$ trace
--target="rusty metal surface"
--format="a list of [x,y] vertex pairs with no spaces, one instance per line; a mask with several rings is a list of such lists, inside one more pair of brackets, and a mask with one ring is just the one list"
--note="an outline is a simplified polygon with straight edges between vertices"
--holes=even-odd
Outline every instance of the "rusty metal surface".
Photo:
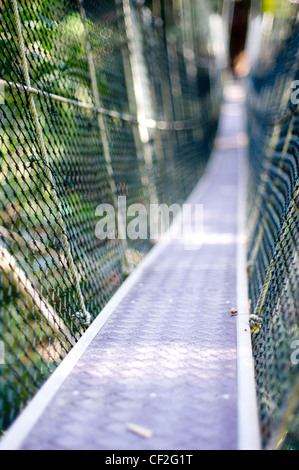
[[[183,243],[175,241],[166,246],[160,257],[147,268],[138,282],[130,291],[80,359],[23,443],[22,449],[101,449],[110,450],[149,449],[236,449],[238,444],[237,373],[237,342],[236,317],[231,316],[230,311],[236,304],[236,263],[238,158],[244,158],[244,152],[239,139],[234,139],[243,129],[242,104],[226,104],[220,125],[219,136],[205,182],[198,186],[198,192],[193,195],[193,200],[204,205],[204,244],[199,251],[186,251]],[[126,430],[130,422],[152,431],[152,438],[145,438]]]

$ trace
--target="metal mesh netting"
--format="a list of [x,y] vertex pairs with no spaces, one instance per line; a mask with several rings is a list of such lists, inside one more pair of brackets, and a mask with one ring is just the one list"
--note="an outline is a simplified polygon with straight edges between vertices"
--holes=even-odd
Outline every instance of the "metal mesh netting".
[[250,236],[249,257],[250,296],[252,303],[252,312],[253,342],[257,386],[263,442],[265,447],[295,448],[299,443],[298,399],[299,371],[298,367],[299,325],[298,319],[299,307],[299,266],[298,259],[299,239],[298,235],[299,219],[299,150],[298,143],[299,121],[298,94],[295,89],[299,86],[298,64],[298,5],[285,3],[286,8],[273,11],[266,9],[263,16],[261,27],[263,32],[259,57],[252,73],[248,100],[250,148],[250,166],[251,170],[249,232]]
[[[151,9],[140,2],[105,0],[43,0],[1,0],[0,5],[0,103],[1,218],[0,233],[0,430],[5,429],[67,353],[117,290],[132,267],[138,264],[150,247],[150,240],[100,240],[94,235],[98,221],[97,207],[101,204],[109,204],[116,208],[119,196],[126,196],[128,205],[138,203],[148,208],[149,204],[183,202],[200,177],[210,152],[218,121],[221,88],[208,35],[208,13],[205,2],[186,2],[177,10],[172,10],[172,19],[169,25],[153,15]],[[117,230],[122,231],[128,220],[123,220]]]

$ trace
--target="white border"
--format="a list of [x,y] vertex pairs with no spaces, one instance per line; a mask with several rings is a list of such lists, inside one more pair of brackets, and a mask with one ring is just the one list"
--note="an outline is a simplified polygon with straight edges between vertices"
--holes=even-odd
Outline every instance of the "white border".
[[246,153],[246,148],[239,150],[238,161],[239,168],[238,187],[238,233],[237,256],[236,268],[237,270],[237,305],[238,312],[237,329],[237,355],[238,377],[238,432],[239,450],[261,450],[261,440],[257,401],[256,387],[252,349],[251,334],[249,320],[249,304],[248,287],[247,264],[247,240],[246,231],[247,185],[248,181],[247,177],[248,173]]
[[115,310],[131,289],[138,281],[147,267],[158,257],[166,243],[162,241],[155,246],[135,271],[129,276],[99,315],[57,368],[40,390],[21,413],[9,429],[0,442],[0,450],[19,450],[22,444],[49,404],[54,396],[95,337],[99,333]]

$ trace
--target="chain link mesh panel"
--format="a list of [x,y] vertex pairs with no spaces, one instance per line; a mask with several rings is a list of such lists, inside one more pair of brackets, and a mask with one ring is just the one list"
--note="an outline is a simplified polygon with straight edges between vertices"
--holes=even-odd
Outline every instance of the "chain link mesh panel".
[[[249,229],[250,239],[248,268],[250,281],[249,287],[252,309],[253,346],[263,442],[265,447],[280,447],[290,448],[298,446],[299,438],[298,404],[299,396],[299,371],[298,367],[299,325],[298,319],[299,307],[299,266],[298,259],[299,239],[298,235],[299,221],[299,151],[298,142],[299,122],[298,77],[298,39],[299,35],[298,18],[298,5],[288,4],[288,14],[268,11],[264,14],[262,22],[262,41],[260,47],[260,55],[252,73],[248,102],[249,116],[250,158],[251,180],[249,196],[250,200]],[[297,343],[297,357],[295,349]]]
[[[132,267],[139,263],[151,246],[149,238],[135,241],[123,239],[99,240],[96,236],[98,206],[105,203],[117,209],[119,196],[126,196],[128,205],[138,203],[148,208],[151,203],[181,203],[191,191],[201,175],[209,155],[217,126],[220,102],[221,86],[211,50],[207,27],[209,14],[202,2],[187,2],[178,10],[172,10],[172,25],[152,15],[151,2],[147,5],[127,0],[43,0],[1,0],[0,5],[0,120],[1,202],[0,249],[0,431],[5,429],[56,367],[117,290]],[[121,220],[118,236],[124,230],[129,220]]]

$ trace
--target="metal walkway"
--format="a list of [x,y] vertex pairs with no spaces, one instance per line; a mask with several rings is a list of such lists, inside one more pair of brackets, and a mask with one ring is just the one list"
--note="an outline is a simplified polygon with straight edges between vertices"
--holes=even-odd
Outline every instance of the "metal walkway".
[[[251,363],[245,274],[242,199],[245,193],[244,166],[246,151],[245,126],[241,88],[234,86],[227,90],[216,147],[205,176],[188,202],[204,204],[204,232],[201,249],[186,250],[185,241],[165,241],[156,246],[145,261],[128,280],[16,422],[1,443],[1,448],[40,449],[103,449],[107,450],[218,449],[259,448],[252,361]],[[238,316],[231,316],[232,307],[238,310]]]

